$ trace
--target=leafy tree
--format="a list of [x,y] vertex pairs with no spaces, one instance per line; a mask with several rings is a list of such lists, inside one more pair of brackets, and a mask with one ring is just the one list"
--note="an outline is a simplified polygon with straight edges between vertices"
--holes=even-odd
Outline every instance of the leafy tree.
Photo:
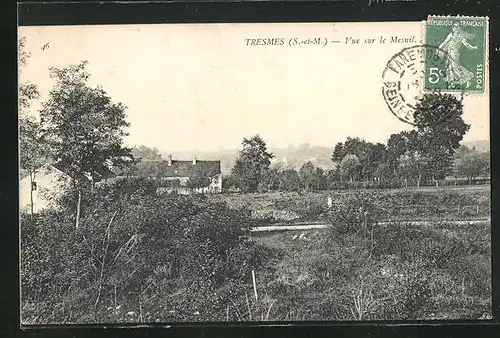
[[126,176],[130,175],[134,175],[140,177],[157,177],[161,174],[162,162],[161,164],[162,157],[157,148],[153,148],[142,145],[137,146],[133,146],[131,149],[131,153],[133,160],[127,166],[120,170],[121,169],[116,170],[121,174]]
[[451,168],[452,157],[456,149],[458,149],[465,133],[470,129],[470,125],[466,124],[462,118],[463,112],[463,105],[461,100],[451,94],[438,94],[430,93],[424,95],[422,99],[417,103],[414,115],[414,119],[419,140],[419,148],[421,154],[429,159],[430,174],[433,180],[437,183],[437,179],[443,179],[450,172]]
[[[29,109],[32,101],[38,99],[40,95],[38,88],[36,85],[29,82],[25,82],[20,84],[19,85],[19,116],[24,117]],[[26,37],[20,37],[18,44],[18,55],[19,69],[19,73],[22,73],[23,68],[27,65],[31,55],[30,53],[26,52]]]
[[371,180],[379,163],[381,163],[386,160],[386,148],[384,144],[380,143],[374,144],[370,142],[367,142],[357,137],[353,138],[349,136],[344,143],[337,143],[337,144],[332,155],[332,161],[339,163],[349,154],[356,155],[360,161],[359,172],[360,177],[365,180]]
[[163,159],[159,151],[156,147],[149,147],[144,145],[140,145],[138,146],[133,146],[131,149],[131,153],[135,160],[140,160],[159,161]]
[[359,158],[356,155],[352,154],[347,154],[342,160],[342,161],[340,165],[341,177],[345,177],[345,176],[349,177],[351,183],[352,183],[354,178],[358,172],[358,171],[360,164]]
[[279,180],[280,180],[279,186],[279,190],[282,191],[300,191],[300,177],[296,170],[294,169],[287,169],[280,172]]
[[98,169],[108,165],[118,166],[126,164],[132,158],[130,149],[126,148],[122,145],[123,139],[127,134],[123,129],[130,124],[126,121],[125,106],[120,103],[114,103],[104,90],[100,87],[94,88],[90,87],[87,82],[90,75],[87,70],[87,62],[83,61],[79,64],[60,69],[56,68],[50,68],[50,75],[56,82],[49,94],[48,100],[43,103],[40,114],[44,131],[57,159],[62,160],[65,170],[72,178],[75,186],[85,181],[82,177],[89,177],[94,183]]
[[420,187],[421,182],[427,174],[429,170],[429,160],[425,157],[422,156],[418,153],[411,153],[413,154],[403,156],[401,160],[401,165],[406,186],[408,178],[414,179],[416,183],[416,187]]
[[386,157],[386,147],[383,143],[378,143],[374,144],[369,142],[365,142],[363,146],[364,149],[362,150],[360,159],[361,167],[361,176],[366,180],[371,180],[373,177],[378,166],[385,161]]
[[324,172],[323,168],[317,167],[314,173],[314,188],[318,190],[322,190],[326,189],[327,183],[327,179]]
[[314,187],[316,179],[315,174],[316,174],[314,165],[310,162],[305,162],[299,170],[299,175],[304,188],[307,190],[311,190]]
[[401,157],[407,152],[407,141],[403,133],[399,133],[397,134],[391,134],[387,142],[387,156],[386,160],[392,170],[395,175],[399,166],[399,161]]
[[428,154],[422,150],[422,140],[420,139],[417,131],[413,130],[411,131],[404,131],[398,134],[399,143],[400,148],[399,151],[404,150],[403,154],[399,158],[399,174],[405,182],[406,187],[408,183],[408,179],[412,179],[416,181],[416,186],[419,187],[422,180],[427,177],[429,170],[429,161]]
[[440,186],[439,185],[438,179],[443,179],[452,171],[453,161],[453,155],[449,153],[443,149],[438,149],[428,156],[429,161],[429,171],[432,180],[436,186]]
[[343,149],[342,147],[344,156],[343,155],[342,159],[348,154],[354,154],[358,156],[365,150],[366,145],[366,141],[363,140],[358,137],[347,137],[346,141],[344,144]]
[[486,171],[489,165],[489,157],[487,153],[482,153],[474,149],[470,149],[462,145],[457,151],[455,155],[455,175],[458,177],[465,177],[470,180],[473,180],[474,178],[479,176]]
[[257,191],[257,188],[264,177],[266,172],[270,165],[270,160],[274,157],[273,154],[268,152],[266,144],[258,134],[248,139],[244,138],[242,142],[242,148],[239,153],[239,156],[232,170],[232,174],[237,182],[240,189],[245,192],[253,192]]
[[486,176],[490,176],[491,174],[491,166],[490,151],[488,151],[481,154],[484,160],[485,164],[485,165],[481,174],[485,175]]
[[334,150],[332,154],[332,158],[331,158],[333,162],[339,164],[342,160],[345,154],[344,153],[343,148],[343,144],[344,143],[340,142],[335,145]]
[[340,166],[337,166],[337,168],[329,170],[326,174],[325,177],[326,182],[326,186],[330,189],[334,188],[336,183],[337,182],[341,180],[340,169],[339,171]]
[[280,189],[279,188],[279,180],[280,168],[276,167],[272,168],[270,168],[264,171],[264,174],[262,179],[259,183],[258,190],[260,192],[266,192],[276,190]]
[[374,175],[379,181],[384,182],[388,182],[394,175],[393,176],[393,171],[390,164],[388,163],[379,163],[374,173]]

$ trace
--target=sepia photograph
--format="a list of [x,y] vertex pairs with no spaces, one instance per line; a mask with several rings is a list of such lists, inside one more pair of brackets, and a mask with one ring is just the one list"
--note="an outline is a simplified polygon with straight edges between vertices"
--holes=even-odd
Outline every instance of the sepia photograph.
[[20,274],[21,325],[208,323],[336,321],[491,319],[491,199],[488,17],[430,16],[419,21],[395,22],[247,23],[36,26],[18,27]]

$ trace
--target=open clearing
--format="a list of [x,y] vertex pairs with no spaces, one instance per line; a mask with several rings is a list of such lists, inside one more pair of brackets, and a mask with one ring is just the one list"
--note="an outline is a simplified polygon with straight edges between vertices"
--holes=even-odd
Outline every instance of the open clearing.
[[[375,233],[371,259],[365,260],[365,248],[362,238],[352,235],[334,240],[329,239],[327,230],[318,230],[254,233],[251,239],[261,246],[274,251],[279,258],[257,274],[258,286],[276,298],[275,290],[282,288],[282,294],[276,302],[288,310],[292,319],[323,320],[334,317],[341,320],[364,319],[402,319],[409,318],[430,319],[487,318],[491,312],[490,222],[477,222],[474,226],[444,223],[436,227],[420,225],[395,224],[381,227]],[[359,297],[367,301],[365,310],[357,313],[357,301]],[[304,235],[304,240],[299,239],[300,234]]]
[[426,187],[420,188],[377,190],[342,190],[300,193],[283,193],[279,192],[247,194],[225,194],[210,196],[210,199],[224,201],[232,208],[247,208],[251,210],[253,218],[260,222],[259,226],[270,225],[274,223],[284,225],[288,223],[305,222],[324,222],[324,212],[329,208],[327,203],[329,196],[333,204],[351,196],[363,194],[370,196],[377,200],[385,211],[384,220],[390,221],[395,220],[423,221],[436,220],[468,220],[485,219],[490,217],[491,203],[489,184],[480,186],[460,187],[451,186],[439,188]]

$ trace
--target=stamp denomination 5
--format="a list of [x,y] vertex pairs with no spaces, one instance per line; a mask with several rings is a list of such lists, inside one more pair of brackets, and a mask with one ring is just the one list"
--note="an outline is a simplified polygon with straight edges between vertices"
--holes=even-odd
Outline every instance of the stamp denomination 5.
[[481,93],[484,91],[485,69],[487,41],[486,40],[487,34],[488,18],[460,17],[440,17],[430,16],[426,23],[425,31],[426,39],[425,37],[426,44],[438,47],[440,51],[438,55],[446,61],[439,67],[426,62],[425,67],[425,89],[430,90],[440,89],[443,91],[460,91],[472,93]]

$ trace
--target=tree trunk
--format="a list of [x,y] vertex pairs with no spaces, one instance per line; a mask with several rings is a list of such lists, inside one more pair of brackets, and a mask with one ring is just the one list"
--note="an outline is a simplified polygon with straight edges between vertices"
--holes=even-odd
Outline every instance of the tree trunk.
[[436,188],[437,187],[439,186],[439,182],[435,179],[434,175],[432,175],[432,180],[435,184]]
[[35,177],[33,176],[35,175],[33,171],[30,170],[30,213],[31,221],[33,221],[34,213],[33,196],[33,185]]
[[417,188],[421,187],[420,186],[421,179],[421,175],[419,172],[417,182]]

